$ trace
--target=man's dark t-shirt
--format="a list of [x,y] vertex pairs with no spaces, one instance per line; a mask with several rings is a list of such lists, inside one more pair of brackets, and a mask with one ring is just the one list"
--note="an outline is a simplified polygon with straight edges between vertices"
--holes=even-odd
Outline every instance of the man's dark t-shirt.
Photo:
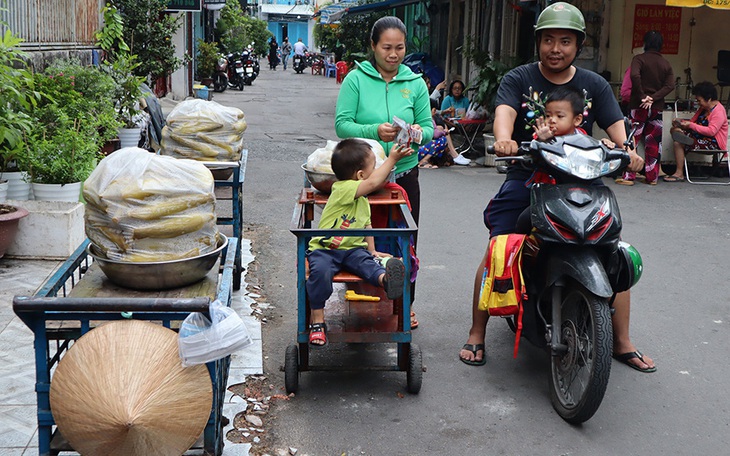
[[[528,113],[529,109],[524,105],[528,97],[533,100],[536,95],[542,101],[555,89],[562,86],[554,84],[546,79],[539,70],[539,64],[537,62],[516,67],[504,76],[498,89],[496,100],[496,105],[507,105],[513,108],[517,113],[512,139],[518,143],[532,140],[534,130],[529,123]],[[610,86],[607,81],[594,72],[577,67],[574,77],[563,86],[569,86],[586,91],[586,99],[590,101],[590,107],[584,115],[584,122],[581,126],[591,136],[594,122],[604,129],[623,119],[623,115]],[[519,166],[510,166],[506,180],[527,180],[532,172]]]

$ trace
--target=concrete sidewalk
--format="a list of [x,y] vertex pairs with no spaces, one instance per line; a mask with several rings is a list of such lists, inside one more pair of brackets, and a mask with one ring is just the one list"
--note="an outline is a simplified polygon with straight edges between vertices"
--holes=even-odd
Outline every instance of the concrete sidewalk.
[[[35,356],[33,348],[33,332],[12,312],[12,298],[17,295],[33,295],[39,288],[58,268],[63,263],[58,261],[28,260],[1,258],[0,263],[0,456],[25,456],[38,455],[35,383]],[[241,289],[233,294],[233,307],[244,319],[254,344],[233,355],[228,386],[244,383],[246,375],[263,375],[261,324],[252,314],[251,305],[254,301],[247,290],[244,276]],[[224,433],[231,428],[234,416],[246,409],[246,400],[237,400],[227,391],[223,414],[231,420]],[[227,456],[248,455],[250,444],[236,444],[226,441],[223,454]],[[244,267],[253,260],[249,241],[244,239],[242,245],[242,251]]]

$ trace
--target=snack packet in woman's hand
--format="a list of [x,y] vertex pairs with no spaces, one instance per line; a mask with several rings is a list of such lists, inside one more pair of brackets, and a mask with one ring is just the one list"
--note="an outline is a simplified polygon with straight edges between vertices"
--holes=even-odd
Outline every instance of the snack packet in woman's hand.
[[410,147],[411,143],[421,144],[422,138],[422,131],[414,128],[412,126],[396,116],[393,116],[393,125],[399,128],[395,141],[398,144]]

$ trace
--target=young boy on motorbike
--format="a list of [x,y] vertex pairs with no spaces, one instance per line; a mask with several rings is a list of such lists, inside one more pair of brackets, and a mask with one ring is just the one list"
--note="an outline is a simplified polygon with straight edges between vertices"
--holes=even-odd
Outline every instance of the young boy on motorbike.
[[[620,108],[608,83],[596,73],[576,67],[572,64],[582,48],[585,38],[585,21],[579,9],[562,1],[550,5],[540,14],[535,29],[539,62],[526,64],[511,70],[503,79],[497,94],[494,128],[495,141],[494,150],[498,156],[517,155],[518,141],[531,141],[533,129],[529,127],[530,118],[523,104],[525,97],[532,100],[535,94],[548,93],[562,86],[569,85],[585,91],[586,97],[592,99],[592,107],[584,117],[585,131],[591,135],[594,121],[604,128],[613,142],[622,146],[627,137]],[[484,212],[484,221],[492,236],[514,232],[519,215],[529,206],[529,190],[525,185],[531,173],[517,166],[510,166],[505,181],[497,194],[489,203]],[[614,336],[614,357],[643,373],[656,371],[653,360],[638,353],[629,336],[630,296],[628,291],[617,294],[614,304],[615,313],[612,317]],[[489,317],[487,311],[479,310],[478,304],[484,265],[488,250],[477,268],[474,286],[472,308],[472,324],[467,342],[459,353],[460,361],[470,365],[482,365],[486,363],[485,342],[486,327]],[[635,152],[629,151],[631,162],[628,169],[636,172],[643,168],[643,160]]]

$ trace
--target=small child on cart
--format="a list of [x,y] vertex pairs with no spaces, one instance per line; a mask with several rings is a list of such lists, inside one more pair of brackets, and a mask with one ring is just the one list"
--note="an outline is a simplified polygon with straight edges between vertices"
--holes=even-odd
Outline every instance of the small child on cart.
[[[332,237],[315,237],[310,240],[308,254],[309,276],[306,282],[306,290],[310,307],[309,344],[317,347],[326,345],[327,341],[324,313],[325,302],[333,292],[332,280],[335,274],[341,270],[355,274],[371,284],[384,288],[388,299],[396,299],[402,296],[404,284],[405,268],[401,260],[375,250],[373,236],[336,236]],[[323,210],[318,227],[322,229],[354,229],[371,228],[371,211],[366,195],[381,187],[398,161],[413,152],[411,148],[395,144],[385,162],[375,170],[375,156],[367,142],[356,139],[346,139],[339,142],[333,151],[331,164],[338,181],[333,184],[331,194]]]

